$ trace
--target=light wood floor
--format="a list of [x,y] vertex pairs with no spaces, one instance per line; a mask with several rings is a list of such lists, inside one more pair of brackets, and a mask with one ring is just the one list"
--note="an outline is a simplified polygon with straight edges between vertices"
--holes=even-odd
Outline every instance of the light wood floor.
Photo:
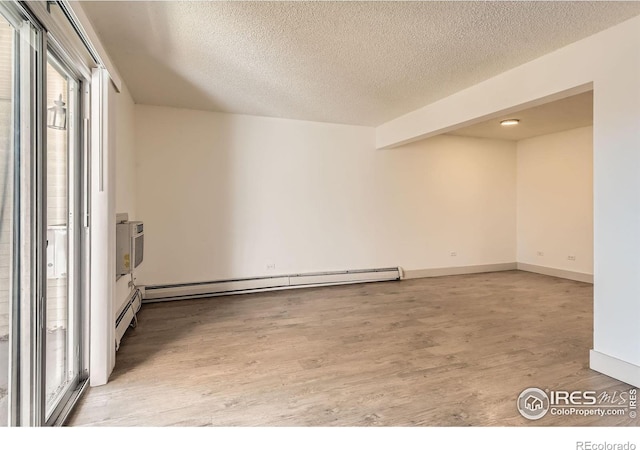
[[350,426],[581,425],[639,425],[637,421],[625,417],[567,417],[547,416],[533,423],[519,416],[515,399],[525,387],[572,390],[625,390],[631,387],[588,369],[588,354],[592,344],[592,285],[523,272],[506,272],[285,291],[145,305],[139,315],[139,327],[128,332],[117,355],[117,364],[110,384],[89,390],[70,419],[70,425],[221,426]]

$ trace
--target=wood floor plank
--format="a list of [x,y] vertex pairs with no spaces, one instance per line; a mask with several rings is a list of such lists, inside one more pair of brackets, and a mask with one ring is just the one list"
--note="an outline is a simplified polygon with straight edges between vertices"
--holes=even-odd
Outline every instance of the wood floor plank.
[[517,271],[274,292],[144,305],[139,315],[139,326],[127,332],[117,356],[117,364],[109,384],[88,390],[68,422],[73,426],[404,426],[639,425],[638,420],[627,417],[547,416],[535,422],[522,418],[516,408],[516,399],[524,388],[622,391],[631,387],[588,369],[588,355],[592,346],[593,288],[588,284]]

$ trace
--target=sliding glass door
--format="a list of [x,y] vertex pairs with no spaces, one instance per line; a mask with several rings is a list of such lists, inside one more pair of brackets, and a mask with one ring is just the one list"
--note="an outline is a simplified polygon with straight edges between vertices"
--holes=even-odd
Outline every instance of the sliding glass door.
[[88,138],[83,132],[88,128],[90,70],[80,64],[43,28],[25,3],[0,1],[0,426],[56,424],[69,412],[69,400],[76,397],[87,376],[86,340],[88,280],[86,274],[88,223]]
[[80,141],[78,121],[79,115],[79,82],[72,74],[71,70],[50,52],[46,69],[47,128],[46,153],[46,266],[46,331],[45,335],[46,371],[45,381],[46,419],[50,419],[76,386],[78,382],[80,362],[79,341],[80,305],[80,271],[79,262],[82,251],[80,243],[81,192],[80,175]]
[[4,16],[0,15],[0,426],[6,426],[9,422],[9,385],[11,361],[10,341],[12,297],[13,254],[14,212],[14,138],[13,140],[15,99],[14,79],[16,58],[15,51],[16,42],[14,29]]

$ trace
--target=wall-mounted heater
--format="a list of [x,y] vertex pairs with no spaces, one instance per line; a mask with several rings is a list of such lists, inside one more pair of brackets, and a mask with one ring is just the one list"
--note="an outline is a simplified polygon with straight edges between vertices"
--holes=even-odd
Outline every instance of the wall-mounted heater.
[[206,282],[165,285],[152,285],[144,287],[144,302],[152,302],[217,296],[274,290],[319,286],[400,280],[403,276],[402,268],[397,267],[375,269],[309,273],[238,279],[222,280]]
[[116,317],[115,327],[116,349],[118,351],[121,340],[129,326],[137,327],[137,313],[141,308],[142,297],[139,289],[136,289],[131,292],[124,305],[118,313]]
[[125,220],[116,224],[116,276],[120,276],[132,273],[132,271],[142,263],[144,254],[144,230],[143,223],[139,221],[128,221],[127,218]]

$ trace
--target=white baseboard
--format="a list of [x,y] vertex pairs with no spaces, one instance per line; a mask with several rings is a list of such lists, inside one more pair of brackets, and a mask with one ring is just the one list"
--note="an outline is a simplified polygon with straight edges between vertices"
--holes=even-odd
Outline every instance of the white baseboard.
[[640,388],[640,366],[624,361],[594,350],[590,350],[590,368],[596,371],[639,388]]
[[524,263],[517,263],[517,268],[518,270],[531,272],[550,276],[567,279],[582,282],[593,284],[593,275],[585,273],[571,271]]
[[516,270],[517,268],[517,263],[513,262],[511,263],[506,263],[492,264],[454,267],[424,269],[408,270],[404,270],[404,274],[403,279],[410,279],[458,275],[494,272]]

